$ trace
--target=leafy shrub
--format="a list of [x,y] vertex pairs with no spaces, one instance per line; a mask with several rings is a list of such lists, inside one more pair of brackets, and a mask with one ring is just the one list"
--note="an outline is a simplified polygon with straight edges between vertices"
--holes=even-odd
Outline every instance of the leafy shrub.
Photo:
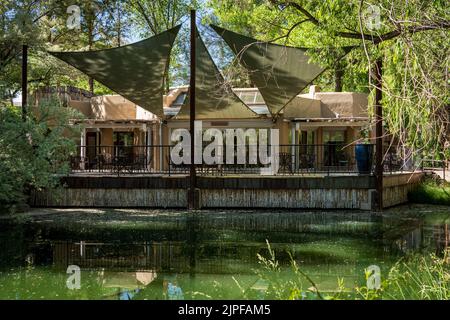
[[63,107],[57,99],[50,99],[41,102],[37,107],[30,108],[26,120],[22,120],[21,109],[10,105],[0,105],[0,207],[5,211],[10,211],[25,203],[27,199],[27,195],[31,189],[55,188],[59,183],[59,175],[68,173],[69,169],[68,156],[75,151],[76,145],[73,138],[80,131],[78,127],[70,125],[69,120],[81,116],[74,109]]

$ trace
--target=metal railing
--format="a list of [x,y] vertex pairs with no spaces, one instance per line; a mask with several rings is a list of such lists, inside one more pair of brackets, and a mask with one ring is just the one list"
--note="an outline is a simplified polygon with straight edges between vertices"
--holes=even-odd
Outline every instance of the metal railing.
[[387,152],[383,158],[383,169],[384,173],[412,172],[414,171],[431,172],[441,172],[445,181],[447,167],[448,169],[448,161],[444,160],[431,159],[415,157],[411,156],[404,158],[399,153],[393,152]]
[[443,180],[446,180],[446,171],[449,165],[448,161],[444,160],[426,159],[422,159],[421,164],[421,170],[424,171],[442,171],[442,176]]
[[154,147],[150,146],[142,146],[138,145],[134,146],[122,146],[101,145],[97,146],[77,146],[78,153],[70,157],[70,166],[72,172],[86,172],[109,173],[143,173],[151,171],[153,159],[152,154]]
[[[331,174],[332,173],[358,173],[358,169],[355,154],[355,146],[351,145],[335,143],[327,144],[308,144],[286,145],[280,145],[279,162],[280,168],[279,172],[286,174],[323,173]],[[370,158],[370,173],[373,172],[373,162]]]
[[[71,172],[81,172],[125,174],[139,173],[144,174],[189,174],[190,164],[176,164],[172,161],[171,153],[174,146],[166,145],[134,145],[130,146],[116,145],[100,145],[96,146],[77,146],[77,153],[70,157]],[[348,145],[331,143],[329,144],[299,144],[293,145],[289,144],[279,145],[276,158],[270,157],[272,160],[277,159],[279,166],[278,174],[295,175],[318,173],[326,174],[341,173],[360,173],[355,155],[355,145]],[[235,146],[231,155],[232,159],[227,159],[231,156],[226,151],[226,146],[223,147],[223,155],[221,163],[211,164],[200,163],[196,165],[196,171],[202,175],[253,174],[259,174],[262,168],[268,168],[270,164],[263,164],[260,159],[260,152],[270,155],[270,146],[266,146],[262,151],[259,146],[253,146],[246,145],[244,149],[244,163],[238,163],[238,151],[239,147]],[[373,173],[373,151],[369,166],[369,171],[364,173],[369,174]],[[252,155],[254,161],[249,161]]]
[[401,157],[395,152],[389,152],[385,154],[384,153],[383,162],[383,171],[386,173],[393,173],[407,171],[414,167],[413,160],[414,159],[410,159],[406,160]]

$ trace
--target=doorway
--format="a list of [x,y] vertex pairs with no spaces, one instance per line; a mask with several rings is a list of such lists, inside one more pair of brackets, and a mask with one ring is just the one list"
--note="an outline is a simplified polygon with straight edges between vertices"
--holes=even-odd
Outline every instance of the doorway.
[[97,132],[87,132],[86,135],[86,153],[87,161],[86,161],[89,167],[90,168],[91,168],[96,165],[95,164],[97,155],[98,141],[97,136]]
[[113,136],[114,154],[117,158],[117,156],[122,157],[128,157],[132,156],[133,152],[134,138],[134,132],[113,132]]

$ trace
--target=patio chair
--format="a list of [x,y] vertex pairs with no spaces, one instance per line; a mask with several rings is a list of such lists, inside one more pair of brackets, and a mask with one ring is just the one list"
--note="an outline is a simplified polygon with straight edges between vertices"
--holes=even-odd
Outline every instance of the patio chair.
[[290,173],[292,173],[292,155],[289,153],[283,152],[279,154],[279,165],[280,171],[287,171]]
[[111,154],[107,153],[103,155],[102,172],[103,170],[108,171],[113,171],[113,158]]
[[177,173],[184,173],[189,172],[190,168],[190,166],[189,165],[181,164],[175,164],[172,160],[170,156],[166,156],[166,163],[170,164],[169,165],[169,174],[172,170],[172,172]]
[[96,156],[96,166],[99,171],[102,171],[105,164],[106,163],[105,156],[101,154],[100,154]]
[[146,155],[140,154],[135,157],[134,158],[133,166],[133,170],[142,171],[148,170],[147,169],[147,159]]
[[339,169],[344,168],[350,169],[349,166],[350,166],[350,162],[346,153],[342,152],[339,152],[337,161],[338,167]]
[[70,159],[70,166],[71,170],[79,170],[81,169],[80,165],[81,161],[81,157],[79,156],[71,156]]
[[301,154],[300,157],[300,168],[303,169],[308,169],[308,170],[316,168],[315,167],[315,155],[313,154]]

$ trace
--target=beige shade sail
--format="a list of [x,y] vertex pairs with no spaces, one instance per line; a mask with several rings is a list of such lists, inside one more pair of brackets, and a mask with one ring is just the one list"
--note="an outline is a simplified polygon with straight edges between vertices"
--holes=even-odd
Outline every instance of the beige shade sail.
[[249,72],[249,76],[251,80],[258,88],[272,116],[276,117],[281,110],[297,95],[326,69],[314,63],[309,62],[310,57],[306,53],[307,49],[301,48],[290,47],[264,42],[226,30],[214,25],[210,25],[225,41],[236,55],[239,62]]
[[169,60],[171,50],[175,39],[181,26],[177,26],[171,29],[147,39],[134,43],[120,47],[102,50],[78,52],[51,52],[49,53],[66,62],[127,99],[153,113],[159,117],[163,117],[163,104],[164,76]]
[[[225,82],[223,77],[211,57],[197,30],[196,47],[196,69],[195,73],[196,89],[195,103],[196,109],[196,119],[245,119],[256,118],[259,116],[254,112],[236,96],[231,87]],[[184,103],[175,119],[189,119],[190,113],[189,92]]]

